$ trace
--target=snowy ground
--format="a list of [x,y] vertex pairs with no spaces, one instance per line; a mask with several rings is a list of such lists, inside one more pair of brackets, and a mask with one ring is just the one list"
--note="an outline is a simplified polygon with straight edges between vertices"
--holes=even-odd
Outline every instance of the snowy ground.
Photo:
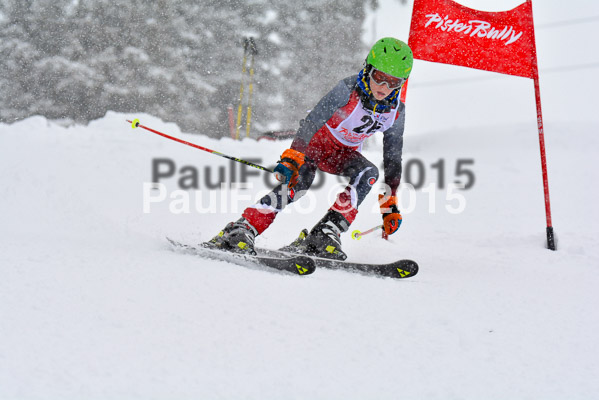
[[[254,188],[240,192],[250,198],[238,203],[238,212],[196,212],[192,202],[189,213],[184,213],[183,192],[193,198],[210,198],[204,182],[205,166],[212,166],[212,181],[217,182],[217,166],[223,166],[228,181],[230,162],[127,126],[124,115],[111,113],[87,126],[64,128],[38,117],[0,127],[0,210],[1,214],[0,243],[0,399],[392,399],[528,399],[599,398],[599,351],[596,346],[599,261],[595,173],[598,123],[547,123],[551,196],[559,251],[545,250],[545,222],[536,130],[533,123],[435,131],[406,137],[404,161],[421,160],[425,167],[425,187],[410,200],[408,188],[403,193],[404,224],[388,243],[372,235],[359,241],[343,238],[351,259],[384,261],[400,257],[414,258],[422,265],[419,275],[407,281],[380,279],[322,269],[304,278],[236,266],[174,253],[165,245],[165,234],[189,241],[205,240],[232,219],[264,189],[263,175],[248,177]],[[272,249],[293,239],[301,227],[311,227],[328,206],[338,180],[328,177],[325,186],[282,215],[257,243]],[[218,141],[180,133],[176,126],[139,114],[144,124],[232,155],[254,157],[271,165],[287,143]],[[179,169],[189,165],[199,169],[199,191],[176,192],[181,173],[162,181],[170,199],[149,204],[150,212],[144,214],[144,182],[151,182],[152,159],[171,158]],[[471,158],[475,184],[470,190],[448,192],[447,185],[455,180],[456,161]],[[381,222],[373,193],[364,203],[354,227],[363,230]],[[445,189],[438,188],[438,170],[429,165],[444,159]],[[461,194],[466,205],[461,213],[449,213],[461,203],[447,194]],[[366,155],[379,163],[378,142],[367,149]],[[217,196],[218,211],[227,202]],[[157,189],[145,195],[159,196]]]
[[[345,235],[344,248],[353,260],[386,261],[401,257],[417,259],[422,271],[412,279],[396,281],[321,269],[305,278],[203,260],[169,251],[165,235],[192,242],[208,239],[265,191],[264,174],[246,177],[253,188],[236,192],[209,189],[206,183],[218,183],[221,168],[224,182],[239,181],[243,170],[223,159],[127,126],[125,118],[139,117],[144,124],[234,156],[253,158],[271,166],[288,143],[218,140],[181,133],[177,127],[147,115],[111,114],[86,126],[64,128],[39,117],[0,127],[0,397],[6,399],[484,399],[599,399],[599,351],[595,345],[599,323],[599,241],[596,160],[599,124],[596,114],[597,56],[581,38],[596,37],[596,3],[548,1],[534,3],[554,226],[559,239],[557,253],[545,249],[545,217],[532,84],[530,80],[416,61],[410,84],[404,158],[404,180],[418,181],[418,165],[425,174],[422,188],[413,193],[405,187],[401,198],[404,224],[388,243],[372,235],[355,242]],[[292,240],[302,227],[311,227],[327,209],[339,188],[337,178],[327,177],[323,185],[279,217],[271,229],[258,238],[258,245],[275,248]],[[381,1],[382,6],[373,36],[389,35],[407,39],[410,11],[398,2]],[[165,201],[143,204],[162,192],[143,188],[151,179],[154,159],[170,159],[176,164],[176,176],[163,180]],[[367,229],[381,222],[374,193],[363,203],[353,229]],[[468,174],[458,174],[458,163],[475,178],[472,188],[462,191],[449,188],[450,182],[467,180]],[[199,190],[180,190],[195,169],[199,173]],[[380,137],[364,153],[380,165]],[[522,1],[493,1],[496,10],[507,10]],[[481,0],[463,0],[466,5],[483,9],[492,5]]]

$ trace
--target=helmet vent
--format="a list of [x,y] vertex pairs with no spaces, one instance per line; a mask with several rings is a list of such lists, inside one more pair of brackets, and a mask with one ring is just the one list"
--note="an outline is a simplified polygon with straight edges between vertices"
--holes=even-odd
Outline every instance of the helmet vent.
[[402,60],[406,60],[406,57],[408,56],[404,56]]
[[387,53],[386,48],[385,46],[383,49],[385,53]]

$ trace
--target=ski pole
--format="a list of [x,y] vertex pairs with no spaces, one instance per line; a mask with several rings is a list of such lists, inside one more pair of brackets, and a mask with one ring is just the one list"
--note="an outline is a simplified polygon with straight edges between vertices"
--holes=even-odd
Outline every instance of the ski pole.
[[161,136],[180,143],[220,156],[246,165],[255,168],[268,172],[273,173],[273,170],[264,167],[250,162],[245,160],[230,156],[224,154],[183,140],[163,133],[148,127],[140,124],[139,119],[134,119],[133,121],[127,120],[128,123],[131,123],[132,128],[136,128],[139,127]]
[[384,226],[382,225],[378,225],[366,231],[362,232],[358,230],[354,230],[351,235],[353,239],[358,240],[360,240],[362,236],[366,235],[373,232],[378,229],[382,228]]
[[256,46],[253,37],[249,37],[249,51],[251,55],[250,64],[249,80],[248,97],[248,101],[246,117],[246,137],[250,137],[251,112],[251,105],[253,89],[254,65],[254,56],[258,54]]
[[244,88],[244,83],[246,72],[247,58],[249,42],[249,38],[244,38],[244,49],[242,71],[241,83],[240,87],[239,100],[237,114],[237,121],[235,139],[239,141],[239,131],[241,126],[242,110],[242,104]]

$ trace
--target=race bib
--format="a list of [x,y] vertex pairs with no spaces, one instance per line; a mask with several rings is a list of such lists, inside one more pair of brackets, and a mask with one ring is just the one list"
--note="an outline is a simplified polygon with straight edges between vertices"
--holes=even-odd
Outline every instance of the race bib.
[[378,131],[385,131],[392,126],[397,116],[397,107],[386,113],[376,113],[363,107],[360,97],[354,91],[347,105],[338,110],[335,115],[325,124],[333,136],[343,144],[347,146],[356,147],[360,145],[369,137]]

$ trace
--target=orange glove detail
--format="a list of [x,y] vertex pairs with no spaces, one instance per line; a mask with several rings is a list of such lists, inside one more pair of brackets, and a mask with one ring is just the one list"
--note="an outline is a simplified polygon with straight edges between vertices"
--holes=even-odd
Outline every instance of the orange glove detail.
[[379,202],[381,213],[383,216],[383,222],[385,233],[390,235],[396,232],[401,225],[402,221],[402,216],[397,206],[397,200],[396,196],[379,195]]
[[286,149],[283,153],[274,170],[275,178],[281,182],[288,185],[289,188],[293,188],[297,183],[299,175],[299,170],[305,161],[305,157],[303,153],[292,149]]

